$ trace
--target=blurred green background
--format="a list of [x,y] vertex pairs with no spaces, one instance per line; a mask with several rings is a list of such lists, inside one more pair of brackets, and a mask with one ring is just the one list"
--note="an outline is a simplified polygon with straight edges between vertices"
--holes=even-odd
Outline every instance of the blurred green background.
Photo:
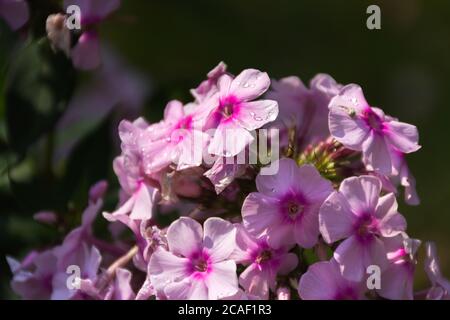
[[[409,235],[416,238],[437,241],[443,272],[450,278],[450,210],[447,205],[450,198],[450,171],[447,167],[450,156],[449,144],[450,128],[450,1],[434,0],[339,1],[327,0],[301,1],[231,0],[225,1],[187,0],[123,0],[122,8],[101,28],[102,37],[134,67],[151,78],[152,93],[146,101],[143,113],[149,120],[158,120],[167,101],[173,97],[189,102],[188,90],[196,86],[219,61],[225,61],[233,74],[250,67],[266,70],[273,79],[296,74],[306,83],[318,72],[328,73],[342,84],[354,82],[362,86],[369,102],[384,109],[387,113],[419,127],[422,150],[408,157],[409,165],[417,180],[417,186],[422,202],[418,207],[401,206],[401,211],[407,219]],[[62,234],[33,221],[31,215],[39,209],[67,210],[66,203],[70,202],[70,211],[77,212],[84,207],[88,185],[104,177],[117,186],[111,168],[111,162],[116,152],[111,143],[111,117],[109,117],[77,145],[64,169],[65,178],[50,175],[43,164],[46,154],[26,151],[20,159],[19,175],[24,178],[12,185],[5,169],[10,163],[17,163],[17,155],[11,154],[3,143],[0,150],[2,170],[0,181],[0,255],[8,254],[21,257],[28,249],[58,242]],[[366,9],[372,3],[381,7],[381,30],[368,30],[366,26]],[[0,263],[0,298],[13,297],[8,287],[10,275],[2,256]],[[4,90],[6,68],[2,66],[0,107],[1,133],[5,133]],[[427,282],[421,263],[418,268],[417,288],[425,288]],[[77,84],[89,76],[84,74],[76,78]],[[25,130],[18,116],[14,124]]]

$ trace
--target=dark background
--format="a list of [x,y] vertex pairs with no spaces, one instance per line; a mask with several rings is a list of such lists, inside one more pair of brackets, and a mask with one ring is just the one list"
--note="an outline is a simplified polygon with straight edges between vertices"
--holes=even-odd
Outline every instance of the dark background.
[[[189,102],[188,90],[196,86],[219,61],[225,61],[233,74],[250,67],[266,70],[273,79],[296,74],[306,83],[318,72],[330,73],[339,83],[358,83],[363,87],[367,100],[373,105],[382,107],[386,113],[418,126],[422,150],[408,157],[408,162],[417,180],[417,188],[422,201],[421,206],[409,207],[401,203],[400,210],[407,218],[409,235],[416,238],[436,241],[445,275],[450,276],[450,210],[448,206],[450,198],[449,140],[450,132],[450,2],[441,0],[337,1],[289,1],[285,0],[269,1],[231,0],[225,1],[187,0],[124,0],[121,9],[102,28],[102,37],[127,59],[129,63],[152,79],[152,93],[147,100],[143,113],[149,120],[158,120],[167,101],[173,97]],[[43,154],[25,152],[21,160],[25,178],[12,186],[3,168],[0,180],[0,253],[21,257],[28,249],[59,241],[63,234],[39,224],[31,219],[32,214],[39,209],[65,210],[69,199],[72,211],[79,212],[86,200],[85,195],[89,184],[106,176],[113,185],[117,185],[111,170],[111,162],[116,152],[111,145],[110,127],[112,123],[109,118],[83,140],[71,155],[67,166],[59,176],[48,178],[46,169],[32,164],[42,162]],[[375,3],[381,7],[381,30],[368,30],[366,26],[366,7]],[[13,297],[8,288],[10,274],[1,256],[0,283],[0,297]],[[423,288],[428,284],[420,263],[417,274],[417,288]],[[4,88],[0,97],[0,123],[11,121],[5,117]],[[4,169],[8,165],[6,149],[2,147],[0,161]],[[77,76],[77,83],[84,81],[87,75]],[[18,116],[13,125],[21,126],[22,122]],[[0,81],[1,89],[5,82],[4,71]],[[113,206],[115,199],[112,195],[108,206]],[[5,123],[0,128],[5,132]]]

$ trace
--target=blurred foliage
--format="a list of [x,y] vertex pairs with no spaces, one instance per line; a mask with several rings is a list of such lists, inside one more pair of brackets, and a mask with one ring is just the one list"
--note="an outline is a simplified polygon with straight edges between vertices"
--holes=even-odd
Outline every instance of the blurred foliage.
[[[166,102],[174,97],[189,102],[189,89],[196,86],[219,61],[224,60],[234,74],[247,67],[260,68],[275,78],[298,74],[306,84],[316,73],[326,72],[342,83],[358,82],[363,88],[369,102],[383,108],[387,113],[419,126],[423,149],[407,158],[415,176],[422,204],[417,207],[400,206],[401,212],[407,217],[409,234],[414,237],[437,242],[444,273],[450,277],[450,213],[448,208],[450,172],[447,168],[450,151],[448,147],[450,111],[450,92],[447,88],[450,82],[450,2],[438,0],[351,0],[347,1],[321,0],[290,1],[248,0],[207,1],[203,0],[124,0],[121,10],[102,27],[101,35],[134,66],[154,79],[154,93],[142,112],[148,120],[159,120]],[[2,257],[6,254],[21,257],[31,248],[40,248],[61,240],[62,233],[34,222],[31,215],[40,209],[54,210],[66,215],[71,224],[75,224],[85,204],[88,187],[95,181],[105,178],[111,183],[113,194],[117,183],[112,172],[111,162],[117,151],[111,138],[113,116],[100,123],[97,129],[81,140],[61,169],[51,167],[52,133],[55,123],[65,108],[74,87],[87,78],[84,73],[77,80],[68,60],[50,51],[47,42],[42,39],[46,14],[54,11],[55,1],[33,1],[33,11],[38,13],[31,23],[34,31],[31,39],[23,39],[23,34],[12,34],[0,20],[0,293],[0,297],[12,297],[8,287],[9,272]],[[379,4],[382,15],[382,30],[366,29],[366,7],[371,4]],[[427,285],[421,263],[418,267],[418,288]],[[114,206],[115,196],[111,195],[107,207]]]

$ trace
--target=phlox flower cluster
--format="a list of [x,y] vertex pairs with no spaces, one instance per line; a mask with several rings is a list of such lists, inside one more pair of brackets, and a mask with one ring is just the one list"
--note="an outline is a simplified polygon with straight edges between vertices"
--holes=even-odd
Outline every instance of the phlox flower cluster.
[[[92,225],[102,207],[108,183],[102,181],[91,187],[88,206],[83,214],[81,225],[69,233],[59,246],[32,252],[21,261],[8,257],[13,276],[11,284],[15,292],[25,299],[409,299],[449,299],[450,285],[440,271],[434,243],[426,243],[425,267],[432,287],[418,293],[412,291],[420,241],[409,237],[405,218],[398,210],[397,198],[403,191],[406,204],[417,205],[419,201],[413,176],[406,163],[406,155],[420,149],[417,127],[392,117],[366,101],[361,87],[355,84],[339,84],[330,75],[318,74],[306,87],[297,76],[271,81],[267,73],[254,69],[246,69],[236,75],[231,74],[223,62],[208,73],[207,78],[191,91],[193,98],[192,102],[168,101],[161,122],[149,123],[143,118],[121,122],[118,131],[121,142],[121,152],[112,163],[120,185],[117,209],[101,214],[110,224],[109,240],[96,237]],[[256,133],[265,129],[276,129],[280,139],[277,143],[268,135],[268,151],[280,156],[271,160],[277,170],[269,174],[261,174],[266,165],[260,161],[235,161],[255,140]],[[56,224],[58,219],[54,212],[38,212],[34,219],[49,224]],[[68,286],[69,266],[77,266],[80,272],[72,286]],[[378,285],[368,285],[375,266]],[[198,149],[200,157],[193,156],[193,146]],[[205,161],[206,156],[213,157],[214,161]]]

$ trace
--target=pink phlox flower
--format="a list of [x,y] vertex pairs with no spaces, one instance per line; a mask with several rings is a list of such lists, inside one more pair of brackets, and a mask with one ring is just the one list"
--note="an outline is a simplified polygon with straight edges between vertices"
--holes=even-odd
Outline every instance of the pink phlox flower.
[[204,116],[198,113],[196,106],[192,104],[185,106],[179,101],[173,100],[167,104],[164,114],[164,120],[156,124],[153,124],[146,129],[139,145],[142,154],[145,173],[150,174],[160,171],[173,163],[178,170],[186,169],[192,167],[199,166],[202,162],[204,149],[210,137],[202,131],[204,120]]
[[204,228],[196,221],[187,217],[182,217],[171,224],[167,232],[168,251],[159,247],[151,256],[148,268],[148,273],[151,282],[159,296],[168,299],[194,299],[199,300],[224,298],[237,293],[238,289],[238,281],[236,271],[236,264],[230,257],[236,248],[236,228],[229,222],[216,217],[207,219],[204,223]]
[[241,273],[239,280],[240,285],[245,289],[245,293],[264,299],[269,299],[269,290],[275,292],[277,283],[276,279],[278,274],[285,275],[292,271],[297,266],[298,260],[297,256],[293,253],[289,253],[289,247],[281,247],[277,249],[271,248],[264,237],[257,239],[248,233],[243,226],[237,224],[237,238],[236,236],[237,249],[232,257],[238,262],[248,267]]
[[346,147],[353,150],[362,151],[363,156],[363,160],[368,170],[375,171],[387,175],[398,175],[398,170],[394,165],[393,150],[403,153],[409,153],[417,151],[420,147],[418,143],[419,137],[417,127],[400,121],[384,114],[381,109],[370,106],[365,99],[361,87],[355,84],[351,84],[344,87],[337,96],[332,99],[329,105],[329,128],[332,136]]
[[278,105],[276,101],[272,100],[259,100],[253,101],[262,95],[270,87],[270,80],[267,74],[258,70],[252,69],[245,69],[235,79],[227,74],[222,75],[217,82],[218,92],[204,101],[200,107],[202,113],[207,115],[205,129],[215,129],[207,151],[211,154],[228,157],[237,155],[249,144],[255,139],[250,132],[263,126],[267,123],[274,121],[278,115]]
[[266,235],[269,246],[277,248],[287,245],[297,244],[304,248],[311,248],[317,243],[319,235],[318,211],[323,202],[333,190],[331,182],[323,178],[313,165],[304,165],[299,167],[293,159],[280,159],[278,165],[279,169],[276,175],[257,175],[256,182],[257,192],[250,193],[245,200],[242,207],[243,224],[250,233],[258,237]]
[[332,260],[319,262],[315,263],[308,268],[307,272],[302,275],[299,282],[298,289],[299,296],[304,300],[364,300],[365,285],[366,285],[365,281],[359,282],[351,281],[343,277],[339,269],[339,265],[333,258]]
[[345,179],[341,184],[339,190],[332,193],[326,200],[320,209],[319,215],[320,231],[325,241],[330,244],[340,240],[344,240],[337,248],[334,253],[334,257],[339,264],[343,276],[350,280],[361,281],[369,265],[378,265],[382,271],[386,266],[388,262],[386,249],[383,240],[397,235],[406,230],[406,222],[404,218],[397,210],[398,205],[394,194],[390,193],[380,197],[381,183],[378,178],[371,176],[359,176]]

